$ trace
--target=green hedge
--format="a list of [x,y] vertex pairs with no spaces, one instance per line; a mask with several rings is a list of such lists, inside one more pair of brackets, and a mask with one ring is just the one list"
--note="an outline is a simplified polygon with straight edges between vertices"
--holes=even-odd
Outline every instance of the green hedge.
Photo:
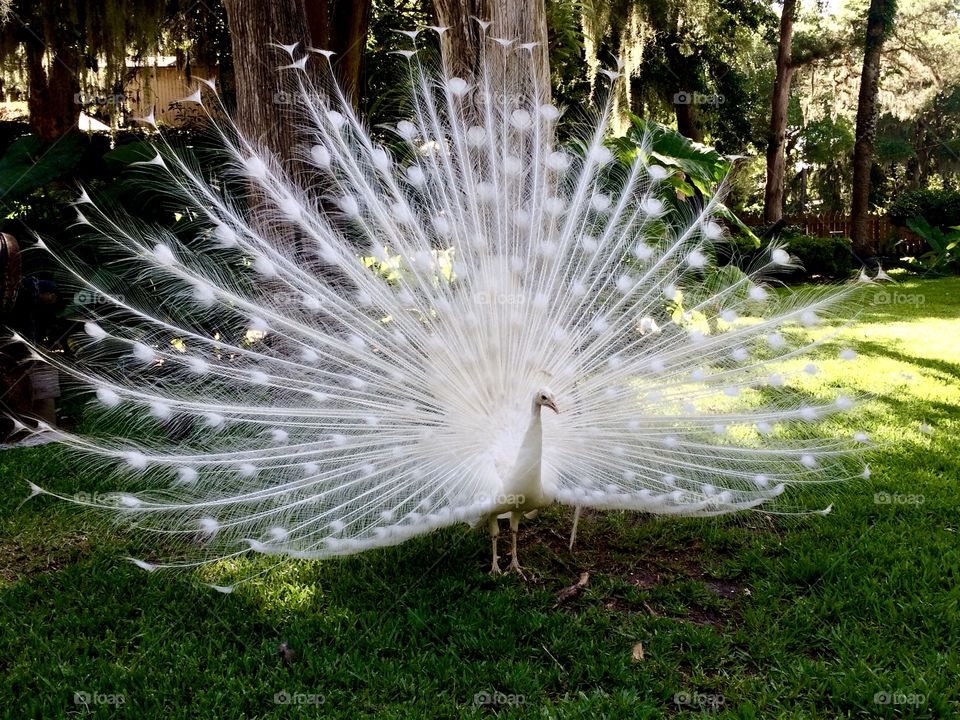
[[[784,243],[789,253],[798,259],[802,267],[780,276],[783,280],[802,281],[813,276],[840,278],[848,276],[853,271],[852,241],[848,238],[835,236],[823,237],[789,234],[778,238],[777,242]],[[751,239],[734,235],[726,252],[720,251],[721,263],[724,259],[746,270],[760,258],[768,256],[769,240],[764,240],[758,250]]]
[[788,249],[791,254],[797,256],[802,263],[805,274],[810,275],[820,275],[830,277],[844,277],[850,274],[853,268],[852,243],[850,238],[837,236],[817,237],[801,235],[788,240]]
[[900,227],[906,227],[908,220],[919,217],[924,219],[932,226],[944,230],[948,228],[960,225],[960,191],[946,189],[921,189],[902,194],[893,202],[888,210],[887,215],[891,222]]

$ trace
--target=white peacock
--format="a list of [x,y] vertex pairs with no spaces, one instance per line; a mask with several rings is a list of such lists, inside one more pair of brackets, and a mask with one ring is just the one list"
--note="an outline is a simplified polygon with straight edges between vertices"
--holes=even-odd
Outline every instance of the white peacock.
[[[117,473],[118,493],[82,500],[171,540],[182,540],[185,551],[169,562],[134,561],[143,568],[190,567],[252,552],[299,558],[329,558],[397,543],[457,523],[490,524],[496,573],[498,516],[509,516],[513,547],[510,568],[519,570],[516,544],[520,516],[552,504],[676,515],[714,515],[756,508],[796,485],[846,479],[850,439],[817,437],[815,421],[853,404],[845,395],[812,402],[790,388],[792,374],[817,371],[796,359],[826,339],[801,332],[831,318],[847,290],[801,294],[770,290],[770,277],[793,262],[786,249],[776,246],[749,274],[717,266],[716,249],[724,242],[715,197],[698,206],[676,201],[669,174],[645,148],[620,158],[607,147],[609,106],[575,144],[557,145],[558,107],[540,102],[537,87],[511,88],[488,72],[467,80],[424,69],[410,52],[412,113],[380,140],[365,127],[335,84],[327,95],[315,93],[303,68],[329,55],[288,48],[304,141],[302,158],[314,175],[292,174],[254,142],[217,118],[228,158],[223,178],[214,179],[164,144],[146,168],[172,189],[181,215],[201,230],[192,236],[101,211],[85,191],[77,202],[78,220],[129,279],[122,292],[64,251],[54,252],[74,281],[105,301],[87,308],[85,349],[72,360],[33,347],[34,355],[94,391],[102,419],[89,434],[42,428]],[[489,49],[522,64],[530,55],[504,42]],[[212,86],[194,98],[219,119]],[[227,187],[254,190],[253,209]]]

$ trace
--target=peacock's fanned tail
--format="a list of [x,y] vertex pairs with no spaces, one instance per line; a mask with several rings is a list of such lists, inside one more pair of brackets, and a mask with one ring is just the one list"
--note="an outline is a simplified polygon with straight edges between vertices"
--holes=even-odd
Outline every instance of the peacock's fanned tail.
[[[116,513],[122,518],[180,544],[174,560],[141,567],[188,566],[250,552],[319,559],[387,545],[491,512],[529,417],[530,399],[539,386],[550,386],[563,412],[543,416],[543,480],[547,496],[570,505],[681,515],[713,515],[751,508],[775,499],[792,485],[847,479],[851,438],[820,438],[818,421],[853,404],[845,395],[816,402],[791,389],[791,372],[817,372],[798,359],[814,345],[805,329],[835,318],[846,289],[790,294],[769,287],[772,276],[795,263],[786,248],[776,246],[747,273],[716,265],[725,230],[715,218],[717,196],[700,205],[670,202],[670,177],[644,146],[625,160],[605,146],[609,108],[571,146],[557,146],[558,109],[544,100],[543,87],[506,88],[492,73],[464,79],[423,68],[415,52],[406,52],[410,71],[409,115],[388,129],[367,129],[335,84],[319,93],[308,76],[329,54],[292,50],[286,68],[304,141],[295,167],[286,167],[223,119],[213,87],[194,96],[210,117],[227,156],[217,175],[164,145],[142,167],[170,193],[180,218],[176,232],[99,208],[85,191],[76,203],[78,224],[108,258],[108,273],[93,272],[64,249],[54,252],[87,301],[83,345],[72,359],[34,347],[32,353],[95,393],[95,431],[72,433],[44,427],[91,461],[116,469],[120,493],[65,498]],[[488,51],[528,64],[530,48],[490,40]]]

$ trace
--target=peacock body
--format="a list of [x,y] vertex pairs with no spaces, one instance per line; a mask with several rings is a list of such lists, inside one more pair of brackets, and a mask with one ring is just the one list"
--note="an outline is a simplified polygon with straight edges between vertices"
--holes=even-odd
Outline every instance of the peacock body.
[[[110,264],[128,280],[119,290],[64,251],[54,251],[72,279],[101,302],[87,306],[84,346],[72,361],[33,347],[33,353],[95,393],[98,432],[74,433],[43,427],[87,457],[117,471],[117,494],[65,498],[103,509],[189,549],[170,562],[134,561],[145,569],[189,566],[251,552],[300,558],[325,558],[385,546],[453,524],[489,522],[496,556],[497,516],[509,513],[515,546],[520,515],[553,504],[676,515],[716,515],[755,508],[779,497],[791,485],[846,479],[850,438],[818,438],[816,420],[853,405],[845,395],[813,403],[790,389],[790,372],[817,372],[795,362],[815,345],[801,331],[834,316],[845,290],[791,295],[770,288],[774,274],[794,264],[787,248],[775,247],[748,273],[717,265],[716,250],[724,240],[715,197],[698,206],[676,200],[667,172],[644,146],[625,159],[605,145],[609,108],[570,146],[555,141],[561,114],[534,84],[507,88],[490,72],[466,79],[424,69],[410,51],[410,114],[381,137],[360,122],[336,85],[321,94],[309,83],[309,64],[328,62],[328,54],[291,49],[286,72],[294,88],[305,143],[294,172],[218,116],[213,86],[192,97],[209,113],[226,149],[222,181],[163,144],[145,167],[171,189],[188,234],[102,211],[85,191],[77,201],[78,225],[118,258]],[[519,64],[528,62],[527,46],[491,41],[490,49]],[[241,203],[235,186],[253,199]]]

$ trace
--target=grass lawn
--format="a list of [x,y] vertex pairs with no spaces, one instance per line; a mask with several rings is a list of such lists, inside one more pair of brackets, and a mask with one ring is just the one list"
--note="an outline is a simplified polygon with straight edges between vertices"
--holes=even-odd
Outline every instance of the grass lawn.
[[[531,582],[487,576],[489,541],[483,534],[454,529],[347,560],[285,564],[228,596],[211,591],[189,577],[144,573],[122,559],[135,550],[132,539],[48,497],[35,498],[20,507],[30,481],[64,492],[105,490],[104,480],[66,462],[55,445],[0,453],[0,716],[13,718],[78,716],[148,718],[375,717],[379,718],[470,717],[650,718],[675,715],[736,718],[959,717],[960,706],[960,280],[951,278],[876,288],[897,302],[864,305],[859,320],[823,351],[822,372],[809,380],[811,394],[844,386],[867,396],[865,405],[830,430],[869,433],[878,446],[869,456],[871,479],[844,489],[831,488],[832,514],[796,519],[758,513],[717,520],[659,520],[627,513],[589,514],[582,520],[576,550],[566,551],[571,512],[556,507],[524,527],[520,557],[536,577]],[[586,570],[590,581],[578,595],[557,599]],[[841,344],[861,353],[855,364],[834,360]]]

